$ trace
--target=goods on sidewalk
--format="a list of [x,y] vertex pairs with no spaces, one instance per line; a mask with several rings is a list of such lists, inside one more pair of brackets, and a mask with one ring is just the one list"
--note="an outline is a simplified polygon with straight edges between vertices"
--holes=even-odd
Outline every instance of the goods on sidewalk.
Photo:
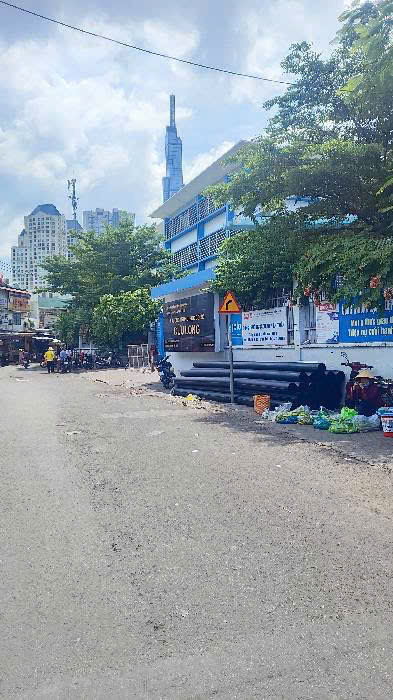
[[393,407],[383,407],[378,410],[378,414],[381,419],[383,432],[385,437],[393,438]]
[[260,415],[269,410],[271,401],[270,395],[262,394],[258,394],[254,396],[254,411]]

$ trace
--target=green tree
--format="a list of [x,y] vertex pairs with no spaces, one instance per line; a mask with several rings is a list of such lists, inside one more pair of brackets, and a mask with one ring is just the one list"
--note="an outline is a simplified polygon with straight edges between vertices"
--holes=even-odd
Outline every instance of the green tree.
[[139,289],[132,292],[124,292],[116,296],[109,294],[101,296],[99,304],[94,308],[92,330],[95,338],[103,344],[115,348],[125,333],[145,332],[152,321],[156,318],[161,304],[152,300],[149,289]]
[[[337,38],[337,47],[329,58],[324,60],[306,43],[294,45],[283,63],[284,70],[295,75],[296,83],[265,105],[276,110],[265,136],[257,138],[233,158],[238,167],[229,181],[209,190],[219,203],[227,201],[261,224],[274,212],[270,226],[260,225],[255,230],[243,233],[239,244],[233,239],[222,246],[215,285],[217,289],[231,288],[243,298],[257,296],[258,276],[260,280],[259,298],[269,296],[268,281],[272,279],[272,286],[285,286],[291,271],[304,286],[336,292],[337,273],[341,277],[347,297],[361,295],[364,301],[372,301],[379,292],[370,287],[366,274],[381,278],[380,285],[393,283],[393,258],[385,259],[393,222],[389,184],[393,161],[393,114],[391,108],[391,80],[378,80],[374,89],[370,60],[359,38],[370,37],[371,26],[375,42],[377,11],[383,6],[385,12],[392,3],[384,0],[379,4],[367,2],[342,16],[343,27]],[[285,209],[285,199],[295,195],[307,198],[305,206],[292,215]],[[364,255],[367,239],[374,250],[364,268],[359,267],[359,250]],[[336,266],[326,274],[329,247],[335,251]],[[379,27],[383,34],[384,46],[389,47],[385,25],[379,16]],[[362,91],[358,75],[365,76]],[[390,55],[387,47],[384,56]],[[276,239],[271,232],[277,231]],[[359,238],[358,250],[355,242]]]
[[79,241],[73,246],[74,259],[68,260],[60,256],[48,259],[42,264],[46,272],[46,283],[45,290],[72,296],[72,306],[93,309],[103,294],[116,294],[156,285],[180,273],[170,262],[169,254],[162,246],[161,238],[154,226],[146,226],[135,227],[128,222],[115,229],[109,228],[99,236],[92,232],[81,233]]
[[46,272],[46,285],[43,291],[54,292],[69,296],[69,310],[71,317],[61,316],[60,324],[67,328],[74,323],[92,328],[94,310],[100,303],[100,299],[106,295],[117,296],[129,292],[135,292],[140,289],[145,290],[182,274],[177,267],[171,263],[169,254],[162,245],[162,240],[154,226],[146,226],[134,227],[132,223],[128,222],[120,225],[117,229],[109,228],[99,236],[91,232],[83,232],[73,247],[73,257],[70,261],[60,256],[45,260],[43,267]]
[[79,332],[81,325],[88,324],[90,317],[84,313],[82,309],[71,308],[67,308],[60,313],[55,323],[55,331],[58,338],[68,346],[77,346],[79,339]]

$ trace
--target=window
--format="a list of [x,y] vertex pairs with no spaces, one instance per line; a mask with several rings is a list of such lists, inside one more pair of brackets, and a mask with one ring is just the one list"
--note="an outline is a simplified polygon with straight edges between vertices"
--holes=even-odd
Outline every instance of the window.
[[15,312],[13,312],[12,316],[12,320],[14,325],[21,325],[21,313]]

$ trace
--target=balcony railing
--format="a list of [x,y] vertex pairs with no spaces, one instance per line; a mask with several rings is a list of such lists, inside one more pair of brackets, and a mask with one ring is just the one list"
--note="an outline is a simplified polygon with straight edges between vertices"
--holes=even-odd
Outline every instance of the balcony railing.
[[219,248],[223,241],[238,232],[237,230],[223,229],[219,229],[219,230],[194,243],[181,249],[173,254],[171,257],[172,262],[183,268],[197,263],[201,261],[205,260],[218,254]]
[[196,226],[198,222],[202,220],[222,207],[217,207],[213,200],[209,197],[205,197],[192,205],[180,214],[172,218],[165,222],[165,239],[169,240],[183,231],[191,227]]
[[172,262],[179,266],[183,268],[198,262],[198,246],[196,242],[176,252],[171,256]]

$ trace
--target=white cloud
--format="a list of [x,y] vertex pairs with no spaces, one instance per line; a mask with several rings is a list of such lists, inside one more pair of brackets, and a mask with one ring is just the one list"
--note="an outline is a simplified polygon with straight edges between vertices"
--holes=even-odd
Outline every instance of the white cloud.
[[[69,217],[70,213],[66,183],[68,177],[77,176],[81,211],[98,206],[126,208],[136,212],[139,223],[162,201],[161,179],[164,173],[164,133],[168,118],[168,94],[176,93],[178,130],[183,139],[185,182],[189,181],[240,139],[261,131],[266,119],[260,109],[262,102],[283,88],[265,83],[218,74],[145,54],[62,28],[53,28],[34,20],[30,31],[12,40],[5,28],[0,29],[2,68],[0,75],[0,177],[5,184],[2,193],[6,205],[0,213],[0,254],[8,254],[23,225],[23,218],[40,202],[52,202]],[[117,20],[120,3],[109,4],[109,0],[90,0],[87,6],[94,8],[90,15],[78,16],[78,24],[95,32],[166,54],[275,78],[281,77],[280,60],[284,57],[291,42],[309,39],[326,48],[336,29],[336,16],[343,10],[343,0],[333,0],[326,6],[311,0],[246,0],[240,5],[231,0],[226,5],[225,23],[215,3],[201,3],[197,9],[181,0],[175,0],[166,10],[152,2],[140,7],[136,19]],[[69,19],[70,3],[64,3],[64,20]]]
[[185,162],[184,167],[184,179],[185,183],[188,183],[216,160],[226,153],[235,144],[229,141],[225,141],[218,146],[211,149],[207,152],[200,154],[189,163]]
[[[333,39],[338,28],[337,18],[343,9],[343,0],[333,0],[327,5],[322,5],[314,0],[276,0],[266,6],[263,11],[253,8],[241,13],[238,24],[239,43],[246,49],[238,53],[239,59],[243,61],[242,71],[262,76],[274,80],[290,81],[292,77],[283,74],[280,64],[291,44],[303,41],[312,43],[321,50],[329,53],[332,49],[330,43]],[[263,83],[263,91],[259,82],[237,78],[232,83],[232,96],[234,100],[240,102],[247,99],[259,105],[272,96],[285,90],[285,85]]]
[[[161,195],[161,179],[163,172],[161,138],[168,120],[169,104],[161,71],[144,75],[139,66],[153,60],[98,40],[91,40],[60,30],[48,41],[20,41],[8,47],[3,46],[0,92],[12,96],[7,117],[0,122],[0,174],[14,179],[14,187],[23,189],[26,206],[25,214],[39,202],[25,197],[28,189],[40,192],[39,201],[53,201],[63,212],[66,207],[65,181],[72,173],[76,175],[83,208],[101,205],[135,209],[145,217],[149,212],[150,202]],[[199,38],[197,30],[171,29],[162,22],[144,21],[129,27],[112,27],[105,23],[105,33],[183,56],[196,48]],[[0,251],[6,255],[23,225],[23,214],[17,206],[3,215],[0,239]],[[193,110],[178,105],[177,118],[179,124],[191,117]],[[106,186],[108,190],[108,201],[91,201],[95,193]],[[93,29],[102,32],[104,25],[96,21]],[[168,63],[163,62],[161,68],[168,72]],[[79,62],[83,70],[77,69]]]

